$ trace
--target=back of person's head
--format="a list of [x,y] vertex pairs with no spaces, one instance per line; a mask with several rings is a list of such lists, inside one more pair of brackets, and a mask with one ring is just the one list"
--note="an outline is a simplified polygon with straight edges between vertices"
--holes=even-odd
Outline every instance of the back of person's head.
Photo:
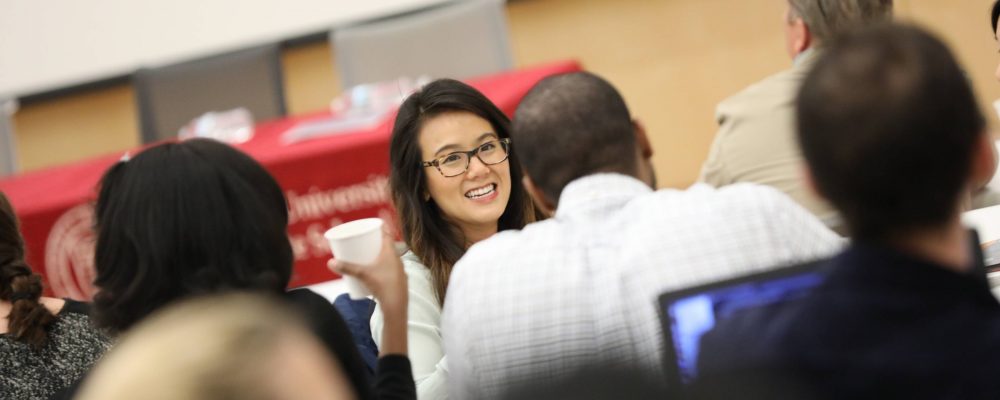
[[963,192],[970,183],[975,155],[984,138],[984,121],[969,83],[950,51],[942,42],[921,29],[899,25],[885,25],[846,35],[829,46],[803,84],[797,100],[797,124],[799,141],[816,187],[842,214],[852,235],[858,239],[885,239],[892,235],[914,229],[936,228],[956,217]]
[[288,214],[282,190],[262,166],[245,154],[227,145],[212,140],[198,139],[158,145],[112,167],[103,177],[95,213],[95,226],[97,233],[95,261],[97,293],[93,299],[97,323],[112,332],[124,330],[154,310],[177,298],[232,289],[260,289],[278,292],[286,287],[290,278],[293,259],[291,247],[286,234]]
[[575,372],[555,379],[549,378],[542,379],[526,384],[511,386],[501,398],[511,400],[575,400],[660,399],[669,398],[669,392],[666,387],[665,379],[638,368],[618,366],[611,368],[598,368],[594,366],[586,366]]
[[228,399],[264,400],[269,399],[354,399],[350,384],[329,353],[306,329],[303,323],[294,313],[268,298],[246,294],[231,294],[222,296],[210,296],[178,303],[155,313],[124,335],[119,344],[100,361],[85,380],[77,399],[185,399],[189,400]]
[[535,185],[550,201],[557,203],[563,188],[573,180],[596,173],[611,172],[635,176],[638,172],[636,138],[630,113],[623,98],[609,82],[591,73],[579,72],[548,77],[533,87],[521,102],[515,113],[512,128],[512,138],[518,149],[526,173]]
[[788,0],[792,13],[803,20],[813,37],[821,43],[829,43],[838,35],[871,25],[887,22],[892,19],[893,0]]
[[35,348],[40,348],[45,345],[48,339],[46,328],[54,322],[55,318],[49,310],[39,302],[42,290],[41,278],[31,270],[25,260],[24,240],[20,232],[18,220],[14,210],[6,196],[0,192],[0,300],[12,303],[12,310],[7,317],[9,335],[15,340],[26,343]]
[[[435,292],[439,301],[443,303],[452,265],[465,253],[465,238],[454,228],[435,202],[428,199],[427,173],[438,174],[433,168],[424,168],[419,136],[424,124],[434,118],[451,113],[462,112],[470,113],[488,122],[500,139],[510,138],[510,122],[506,115],[484,95],[473,87],[454,79],[438,79],[426,85],[405,100],[397,113],[390,142],[390,185],[394,203],[402,226],[402,235],[405,242],[431,272]],[[507,161],[512,184],[506,208],[497,222],[497,230],[520,229],[538,217],[530,197],[520,183],[523,175],[518,151],[510,151]]]

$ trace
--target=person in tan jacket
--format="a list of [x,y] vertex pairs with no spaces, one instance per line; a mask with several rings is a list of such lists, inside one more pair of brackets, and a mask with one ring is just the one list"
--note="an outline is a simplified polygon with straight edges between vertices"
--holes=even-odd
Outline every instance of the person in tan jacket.
[[842,32],[890,20],[892,12],[892,0],[788,0],[785,21],[786,50],[795,63],[792,68],[769,77],[724,100],[717,106],[716,113],[719,129],[701,172],[700,181],[719,187],[740,182],[751,182],[771,186],[783,192],[801,204],[835,230],[841,229],[840,220],[832,207],[813,193],[804,175],[803,160],[795,137],[794,118],[794,100],[799,87],[813,63],[816,51],[821,51],[823,44]]

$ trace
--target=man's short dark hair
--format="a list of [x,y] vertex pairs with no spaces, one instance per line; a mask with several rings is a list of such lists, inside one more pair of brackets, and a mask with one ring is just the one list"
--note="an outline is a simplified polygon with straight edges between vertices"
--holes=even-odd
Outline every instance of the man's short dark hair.
[[511,135],[516,150],[520,155],[527,174],[538,188],[552,201],[557,202],[564,187],[577,178],[601,172],[615,172],[634,176],[637,172],[636,144],[631,117],[623,98],[610,83],[592,73],[581,72],[553,76],[540,81],[524,98],[515,112]]
[[801,87],[797,101],[797,126],[800,143],[818,189],[842,214],[855,239],[884,239],[893,234],[916,228],[934,228],[953,218],[970,173],[974,149],[984,130],[985,122],[968,81],[952,54],[942,42],[919,28],[901,25],[884,25],[849,34],[834,42],[821,56]]

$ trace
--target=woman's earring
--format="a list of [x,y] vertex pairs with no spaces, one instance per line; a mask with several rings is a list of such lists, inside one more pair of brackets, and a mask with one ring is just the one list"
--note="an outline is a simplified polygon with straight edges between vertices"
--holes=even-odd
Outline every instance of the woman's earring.
[[425,192],[423,197],[425,202],[429,202],[431,197],[429,193]]

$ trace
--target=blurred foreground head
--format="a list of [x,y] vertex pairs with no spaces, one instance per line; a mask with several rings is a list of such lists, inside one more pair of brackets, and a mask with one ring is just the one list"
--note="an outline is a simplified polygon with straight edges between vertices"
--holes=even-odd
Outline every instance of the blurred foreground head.
[[934,230],[956,221],[965,195],[971,188],[993,174],[992,144],[985,133],[985,123],[968,80],[952,54],[941,41],[923,30],[912,26],[889,24],[847,34],[832,43],[820,57],[801,88],[797,101],[797,119],[798,137],[816,189],[841,212],[853,237],[860,240],[886,241],[909,232]]
[[512,386],[502,398],[506,400],[574,400],[661,399],[668,398],[670,393],[666,390],[664,378],[640,369],[620,366],[608,367],[584,366],[578,371],[566,377],[523,386]]
[[345,400],[354,398],[350,383],[323,346],[307,330],[297,317],[270,298],[246,294],[231,294],[222,296],[210,296],[182,302],[158,312],[129,331],[122,340],[95,368],[85,381],[78,398],[85,400],[94,399],[184,399],[189,400],[230,399],[266,400],[293,399]]

